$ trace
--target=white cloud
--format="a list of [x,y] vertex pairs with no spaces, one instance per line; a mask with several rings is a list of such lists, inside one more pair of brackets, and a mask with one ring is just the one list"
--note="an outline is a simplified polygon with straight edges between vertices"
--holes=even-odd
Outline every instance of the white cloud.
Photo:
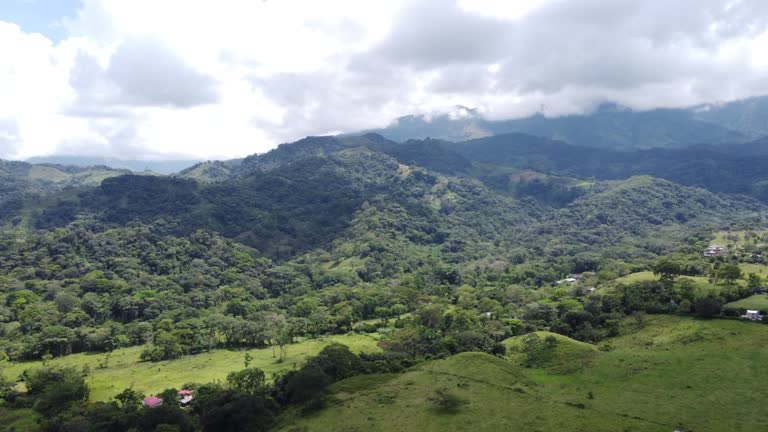
[[458,104],[476,107],[493,118],[528,115],[544,106],[550,115],[583,111],[606,99],[638,108],[677,106],[768,93],[768,3],[757,0],[724,2],[717,0],[644,1],[624,0],[430,0],[393,1],[329,0],[193,0],[84,0],[77,17],[63,21],[70,35],[55,44],[40,34],[28,34],[12,23],[0,22],[0,157],[22,157],[54,153],[111,155],[125,157],[235,157],[263,151],[305,135],[344,132],[382,126],[401,114],[447,109]]

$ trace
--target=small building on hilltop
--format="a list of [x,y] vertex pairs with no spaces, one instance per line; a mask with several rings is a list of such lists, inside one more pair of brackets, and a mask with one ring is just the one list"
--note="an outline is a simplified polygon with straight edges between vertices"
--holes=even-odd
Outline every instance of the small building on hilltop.
[[743,318],[755,321],[762,321],[763,317],[758,310],[747,310],[745,315],[742,315],[742,319]]

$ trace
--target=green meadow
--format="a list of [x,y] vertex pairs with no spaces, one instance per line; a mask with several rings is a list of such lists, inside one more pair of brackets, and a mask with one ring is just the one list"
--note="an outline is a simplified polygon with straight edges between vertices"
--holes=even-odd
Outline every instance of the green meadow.
[[[628,284],[632,283],[648,281],[659,280],[659,276],[654,275],[652,271],[643,271],[629,274],[625,276],[618,278],[614,281],[621,283]],[[678,278],[686,278],[691,280],[695,282],[700,286],[711,285],[707,277],[699,276],[681,276]]]
[[[654,275],[652,271],[643,271],[629,274],[615,279],[615,282],[628,284],[647,281],[658,280],[660,276]],[[741,263],[739,266],[745,279],[752,273],[756,274],[764,279],[768,278],[768,266],[761,264]],[[700,276],[679,276],[677,279],[685,278],[694,281],[698,286],[705,287],[712,287],[708,277]],[[746,286],[746,281],[744,279],[735,281],[738,285]]]
[[719,231],[714,233],[714,238],[710,244],[713,244],[736,247],[742,247],[750,243],[754,244],[757,246],[765,246],[766,242],[762,239],[768,234],[768,230],[757,230],[751,231],[759,236],[756,242],[754,238],[749,238],[746,234],[750,231],[740,230],[734,230],[732,231]]
[[725,304],[724,308],[729,309],[748,309],[768,311],[768,295],[764,294],[756,294],[749,297]]
[[[768,325],[732,320],[706,320],[674,316],[649,316],[644,321],[626,320],[622,327],[622,336],[605,341],[598,347],[558,337],[555,360],[541,369],[526,368],[521,365],[519,354],[513,351],[507,360],[480,353],[467,353],[421,364],[401,374],[357,376],[334,385],[326,408],[304,418],[289,412],[283,417],[282,430],[294,432],[343,431],[500,431],[658,431],[671,432],[677,429],[695,432],[764,430],[768,420],[763,389],[768,385]],[[447,410],[440,403],[446,393],[457,401],[455,410]],[[513,350],[519,341],[514,339],[504,342]]]
[[[287,355],[282,361],[278,361],[271,348],[246,350],[215,350],[208,353],[186,356],[180,359],[153,363],[140,361],[139,357],[142,347],[132,347],[115,350],[111,355],[101,354],[76,354],[51,360],[51,365],[82,367],[86,366],[90,371],[88,378],[92,401],[107,401],[116,394],[129,387],[148,395],[157,393],[168,388],[178,388],[187,383],[201,383],[224,381],[228,372],[244,369],[244,357],[247,352],[253,357],[249,366],[263,369],[268,375],[292,369],[303,362],[307,357],[317,354],[322,348],[332,343],[339,343],[349,346],[354,352],[369,352],[378,351],[376,335],[358,334],[350,334],[305,340],[287,347]],[[6,376],[16,378],[26,369],[42,366],[42,362],[8,363],[3,371]]]

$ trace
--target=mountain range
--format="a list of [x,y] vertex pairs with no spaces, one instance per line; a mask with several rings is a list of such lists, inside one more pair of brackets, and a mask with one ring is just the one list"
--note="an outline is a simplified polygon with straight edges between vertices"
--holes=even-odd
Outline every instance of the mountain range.
[[429,137],[451,141],[459,141],[515,132],[519,132],[567,142],[574,145],[615,150],[630,150],[656,148],[676,148],[702,144],[725,144],[747,142],[768,135],[768,96],[762,96],[728,103],[700,105],[692,107],[671,109],[667,108],[637,111],[612,103],[599,104],[591,113],[553,117],[540,113],[529,117],[510,120],[487,120],[475,110],[459,106],[455,111],[459,114],[412,115],[399,118],[389,127],[371,131],[393,140],[421,139]]
[[[51,430],[191,430],[273,430],[298,422],[312,422],[342,408],[327,394],[361,396],[371,388],[379,389],[370,409],[391,410],[396,397],[418,393],[417,407],[429,416],[443,415],[429,407],[455,404],[454,391],[465,396],[481,386],[465,370],[503,375],[511,387],[498,390],[537,409],[544,405],[530,394],[546,390],[536,379],[544,379],[557,397],[568,387],[574,394],[556,405],[564,422],[584,418],[597,425],[602,418],[584,408],[606,401],[603,384],[631,374],[637,385],[647,386],[650,371],[666,371],[664,392],[695,391],[711,378],[711,370],[700,371],[705,378],[689,379],[699,362],[710,360],[699,352],[705,339],[714,353],[745,328],[690,317],[738,316],[743,308],[764,308],[763,283],[768,270],[768,182],[766,138],[759,138],[758,102],[743,105],[637,112],[607,105],[590,115],[549,119],[543,116],[497,123],[473,117],[414,118],[382,131],[336,136],[312,136],[240,159],[199,162],[170,174],[107,167],[0,161],[0,354],[18,375],[7,378],[0,369],[0,423],[12,417]],[[674,418],[640,410],[622,386],[613,399],[623,401],[604,430],[615,430],[631,418],[649,427],[711,423],[721,416],[703,419],[686,398],[674,398]],[[743,346],[720,357],[718,384],[734,371],[747,371],[761,352],[742,334]],[[451,389],[407,382],[391,396],[389,380],[430,374],[441,359],[451,365]],[[365,342],[371,352],[360,355],[326,337]],[[592,359],[610,363],[610,379],[595,379]],[[168,401],[158,408],[141,408],[142,394],[158,395]],[[184,410],[172,402],[180,397],[176,386],[194,394],[194,402]],[[472,407],[484,406],[496,396],[474,393]],[[539,416],[525,409],[523,427],[539,424]],[[704,256],[714,243],[735,252]],[[89,384],[98,391],[99,400],[87,401]],[[446,140],[470,130],[473,139]],[[307,356],[304,343],[314,345],[316,357]],[[148,384],[138,369],[162,383]],[[676,314],[649,321],[646,314]],[[569,381],[583,372],[584,386]],[[632,345],[616,345],[628,334]]]

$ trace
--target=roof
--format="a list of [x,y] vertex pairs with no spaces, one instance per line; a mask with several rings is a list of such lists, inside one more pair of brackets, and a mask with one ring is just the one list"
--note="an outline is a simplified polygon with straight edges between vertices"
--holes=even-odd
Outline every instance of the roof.
[[183,396],[184,395],[192,395],[193,393],[193,391],[188,389],[183,389],[178,391],[178,394]]
[[144,398],[143,403],[143,404],[151,408],[154,407],[161,405],[164,401],[162,399],[156,396],[151,396]]
[[747,310],[747,314],[759,314],[759,311],[757,310]]

